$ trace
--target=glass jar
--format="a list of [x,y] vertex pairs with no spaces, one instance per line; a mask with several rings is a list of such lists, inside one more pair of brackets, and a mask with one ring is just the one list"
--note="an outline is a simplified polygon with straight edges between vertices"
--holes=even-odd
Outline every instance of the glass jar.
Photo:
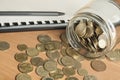
[[83,8],[78,11],[77,12],[74,17],[70,20],[66,29],[66,34],[68,41],[73,48],[77,50],[80,54],[86,57],[92,58],[96,58],[104,55],[114,48],[115,45],[119,42],[120,38],[120,33],[119,29],[120,23],[120,6],[119,8],[120,1],[118,0],[93,0],[91,4]]

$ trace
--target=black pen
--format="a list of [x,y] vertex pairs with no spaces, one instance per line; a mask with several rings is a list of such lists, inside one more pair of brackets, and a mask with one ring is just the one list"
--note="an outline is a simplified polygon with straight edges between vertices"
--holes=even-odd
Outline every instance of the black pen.
[[60,16],[65,15],[65,13],[56,11],[0,11],[0,16]]

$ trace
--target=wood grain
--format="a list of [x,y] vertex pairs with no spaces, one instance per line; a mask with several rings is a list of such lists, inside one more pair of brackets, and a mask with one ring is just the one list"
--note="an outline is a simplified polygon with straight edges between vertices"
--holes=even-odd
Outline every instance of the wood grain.
[[[34,46],[38,43],[37,38],[37,36],[40,34],[46,34],[52,37],[53,40],[60,40],[59,37],[59,35],[63,32],[65,31],[63,30],[50,30],[46,31],[39,31],[27,32],[23,32],[7,33],[0,33],[0,41],[6,41],[10,43],[10,49],[5,51],[0,51],[0,80],[15,80],[16,73],[17,74],[20,72],[17,69],[18,62],[14,60],[14,54],[19,52],[21,52],[17,50],[16,46],[19,44],[24,43],[28,45],[30,47],[36,47]],[[87,69],[89,74],[91,75],[95,75],[98,79],[99,80],[120,80],[120,62],[112,62],[106,59],[102,60],[105,62],[107,66],[107,70],[102,72],[97,72],[92,69],[91,69],[90,65],[90,61],[88,61],[86,60],[82,62],[82,68],[83,68]],[[31,75],[32,79],[33,80],[40,80],[40,77],[36,75],[34,71],[28,74]],[[44,53],[40,53],[39,56],[44,58],[45,59],[46,59],[46,55],[45,57]],[[80,79],[78,80],[83,80],[83,77],[76,74],[75,76],[76,76]],[[119,44],[115,47],[118,48],[120,47],[120,44]],[[63,79],[65,78],[61,79],[59,80],[65,80]],[[62,68],[59,66],[58,66],[58,67]]]

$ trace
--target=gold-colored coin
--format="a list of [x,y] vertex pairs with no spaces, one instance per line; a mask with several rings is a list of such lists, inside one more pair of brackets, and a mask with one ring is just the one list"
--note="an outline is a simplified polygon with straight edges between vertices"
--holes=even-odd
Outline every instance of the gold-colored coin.
[[84,38],[80,38],[80,41],[81,45],[87,49],[88,48],[86,40]]
[[28,48],[26,44],[18,44],[17,47],[18,50],[23,51],[27,49]]
[[41,52],[44,52],[45,50],[45,44],[37,44],[36,47],[37,50]]
[[18,70],[23,73],[28,73],[32,71],[33,71],[33,67],[30,63],[24,62],[25,63],[20,63],[18,66]]
[[64,75],[61,69],[57,69],[56,71],[50,73],[50,76],[54,78],[55,79],[59,79],[63,78]]
[[63,67],[62,72],[63,70],[64,75],[69,76],[75,75],[75,69],[72,67]]
[[96,71],[105,71],[106,69],[106,65],[103,61],[99,60],[93,60],[92,62],[91,60],[91,65],[92,69],[94,69]]
[[53,43],[55,42],[50,41],[52,42],[48,42],[45,44],[45,48],[48,50],[55,50],[56,48],[55,44]]
[[70,47],[68,47],[66,51],[68,55],[78,61],[83,61],[85,58],[81,55],[74,49]]
[[88,45],[87,45],[90,52],[97,52],[96,48],[95,48],[93,43],[92,43],[91,39],[87,38],[86,40],[88,43]]
[[56,62],[52,60],[49,60],[44,63],[44,67],[47,71],[51,72],[56,71],[57,67],[57,63]]
[[58,64],[63,66],[63,63],[61,61],[62,57],[61,57],[57,59]]
[[43,77],[44,76],[48,76],[49,74],[49,72],[45,70],[43,66],[38,66],[35,71],[37,75]]
[[60,49],[61,47],[61,42],[57,41],[52,41],[54,44],[56,49]]
[[61,59],[62,64],[65,66],[73,66],[74,64],[74,59],[71,57],[67,56],[63,56]]
[[75,33],[80,37],[81,37],[85,36],[87,27],[86,22],[86,20],[81,20],[79,24],[75,27]]
[[68,77],[66,78],[64,79],[66,80],[80,80],[76,77]]
[[82,65],[80,62],[76,61],[74,61],[74,63],[73,68],[76,69],[80,69]]
[[15,80],[32,80],[31,76],[27,74],[23,73],[19,73],[18,76],[17,74]]
[[88,76],[84,76],[83,80],[97,80],[97,78],[93,75],[86,75]]
[[0,41],[0,50],[2,51],[6,50],[10,48],[10,44],[8,42],[4,41]]
[[30,61],[32,65],[37,66],[43,66],[44,62],[44,60],[42,58],[38,57],[33,57],[33,59],[32,57]]
[[108,53],[106,55],[107,58],[112,61],[120,61],[120,49],[115,49],[117,50],[111,51]]
[[86,34],[82,37],[86,38],[89,38],[90,37],[94,34],[94,30],[93,23],[91,20],[88,20],[87,23],[88,24],[86,30]]
[[47,51],[46,53],[47,57],[53,60],[56,59],[58,59],[60,56],[59,52],[57,50],[53,50],[51,51]]
[[46,76],[48,77],[43,77],[42,80],[54,80],[54,78],[50,77]]
[[39,51],[35,48],[28,48],[26,51],[27,55],[31,57],[33,57],[39,55]]
[[86,69],[78,69],[77,72],[80,76],[84,76],[88,75],[88,73]]
[[38,35],[38,37],[37,38],[39,42],[44,43],[51,41],[51,38],[47,35]]
[[61,55],[63,56],[67,56],[66,48],[62,48],[60,51]]
[[61,42],[61,45],[65,47],[69,47],[71,46],[67,43],[63,42]]
[[65,32],[61,34],[60,37],[61,41],[67,44],[68,44],[68,40],[67,39],[66,33]]
[[16,53],[14,57],[16,61],[21,62],[26,61],[28,58],[27,54],[23,53]]
[[98,40],[96,36],[94,36],[89,39],[91,40],[93,45],[96,50],[98,50]]
[[99,27],[101,26],[96,26],[95,32],[97,35],[98,36],[102,34],[103,32],[103,30]]

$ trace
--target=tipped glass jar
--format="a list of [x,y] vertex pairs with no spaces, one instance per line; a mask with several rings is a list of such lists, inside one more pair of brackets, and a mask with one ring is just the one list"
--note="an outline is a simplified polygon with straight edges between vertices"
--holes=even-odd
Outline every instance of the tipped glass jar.
[[66,30],[67,38],[71,46],[75,49],[82,55],[86,57],[92,58],[96,58],[104,55],[114,48],[115,45],[119,42],[120,38],[120,19],[120,5],[119,7],[120,1],[118,0],[94,0],[91,4],[79,10],[75,15],[70,21],[68,25]]

